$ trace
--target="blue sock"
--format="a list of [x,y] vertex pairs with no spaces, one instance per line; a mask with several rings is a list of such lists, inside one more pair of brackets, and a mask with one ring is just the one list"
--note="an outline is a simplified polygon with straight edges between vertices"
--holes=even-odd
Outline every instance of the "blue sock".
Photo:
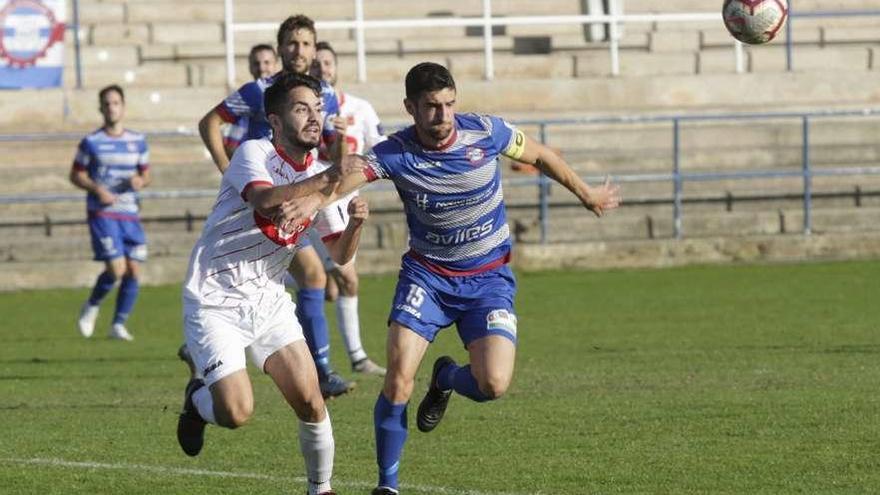
[[123,324],[127,319],[136,301],[139,291],[139,280],[133,277],[126,276],[123,277],[117,294],[115,315],[113,320],[113,324]]
[[88,303],[93,306],[97,306],[115,285],[116,280],[112,273],[104,270],[98,277],[88,300]]
[[461,366],[449,365],[442,369],[438,377],[438,383],[442,389],[453,389],[459,394],[478,402],[484,402],[490,400],[480,390],[476,379],[471,372],[471,365]]
[[324,301],[325,289],[300,288],[297,293],[297,308],[296,313],[303,330],[305,338],[319,372],[325,375],[331,371],[329,359],[329,351],[330,347],[328,327],[324,311]]
[[407,430],[406,403],[400,404],[391,404],[382,392],[380,393],[374,408],[374,419],[376,442],[376,451],[379,476],[378,486],[383,486],[398,489],[398,474],[401,454],[407,437]]

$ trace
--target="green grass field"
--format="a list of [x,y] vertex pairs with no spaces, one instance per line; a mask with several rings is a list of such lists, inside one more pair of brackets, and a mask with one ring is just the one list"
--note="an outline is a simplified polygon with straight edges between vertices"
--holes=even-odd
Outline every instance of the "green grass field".
[[[404,493],[472,494],[703,493],[880,493],[880,262],[845,263],[760,266],[697,267],[663,270],[521,274],[518,301],[520,341],[516,378],[507,396],[494,403],[476,404],[455,396],[443,424],[429,435],[414,428],[414,405],[410,411],[410,437],[404,453],[402,476]],[[138,339],[132,344],[103,339],[112,309],[112,300],[105,301],[96,337],[84,341],[75,330],[74,319],[87,290],[38,291],[0,294],[0,493],[238,494],[303,493],[303,467],[296,440],[296,420],[267,377],[252,370],[257,408],[250,425],[236,431],[208,428],[206,449],[194,460],[179,451],[174,432],[186,377],[185,367],[174,355],[181,338],[179,287],[145,288],[129,326]],[[353,394],[329,403],[337,442],[335,484],[339,493],[368,493],[375,481],[372,410],[381,381],[363,377]],[[383,358],[384,323],[395,278],[364,278],[361,301],[365,343],[375,358]],[[431,347],[416,386],[416,401],[422,396],[433,359],[444,353],[466,357],[454,330],[449,329]],[[334,326],[334,362],[347,372],[347,364]]]

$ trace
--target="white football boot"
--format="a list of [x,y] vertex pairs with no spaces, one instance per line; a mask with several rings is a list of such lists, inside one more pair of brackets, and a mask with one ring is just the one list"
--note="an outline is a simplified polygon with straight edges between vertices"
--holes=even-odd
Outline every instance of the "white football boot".
[[99,313],[99,306],[92,306],[87,300],[82,307],[77,321],[79,332],[83,337],[88,338],[92,336],[97,318]]
[[114,339],[128,341],[133,341],[134,337],[130,334],[123,324],[119,323],[112,325],[111,329],[108,335],[109,338]]

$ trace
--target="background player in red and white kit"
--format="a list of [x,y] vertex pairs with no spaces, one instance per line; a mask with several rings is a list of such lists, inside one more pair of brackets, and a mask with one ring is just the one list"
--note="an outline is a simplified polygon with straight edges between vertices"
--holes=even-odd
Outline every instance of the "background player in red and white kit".
[[[384,376],[386,370],[372,361],[368,356],[362,345],[358,310],[358,278],[355,259],[344,265],[333,263],[326,253],[322,252],[326,270],[330,276],[327,278],[326,299],[335,302],[338,327],[355,372]],[[343,128],[348,153],[362,154],[370,150],[376,144],[385,140],[378,115],[370,103],[362,99],[342,91],[338,85],[337,70],[337,56],[331,45],[325,41],[317,43],[316,66],[323,80],[335,88],[339,105],[339,116],[342,121],[339,127]],[[321,245],[313,242],[321,252]],[[358,195],[356,191],[351,193],[351,197]],[[344,210],[338,213],[344,217]]]
[[[242,144],[225,172],[215,205],[192,252],[183,291],[185,339],[196,370],[205,378],[191,378],[186,388],[184,407],[178,423],[178,440],[185,453],[195,457],[202,449],[206,422],[230,428],[242,426],[253,413],[253,390],[245,368],[246,350],[257,367],[270,375],[299,419],[299,444],[306,463],[309,495],[332,493],[330,485],[334,451],[332,428],[319,385],[315,365],[295,314],[295,306],[282,281],[300,239],[311,223],[324,236],[335,235],[327,246],[336,261],[343,264],[353,258],[368,208],[360,197],[345,205],[332,204],[297,225],[282,225],[276,220],[285,203],[299,195],[334,186],[342,172],[314,160],[322,129],[322,107],[319,81],[311,76],[289,72],[281,74],[265,93],[265,112],[273,131],[273,138],[249,140]],[[338,206],[347,208],[351,219],[345,226],[334,212]]]
[[100,303],[117,282],[121,280],[117,296],[115,313],[108,337],[129,341],[134,339],[126,328],[125,323],[136,301],[139,290],[140,263],[146,261],[147,252],[145,235],[139,218],[140,203],[138,192],[151,182],[147,144],[144,135],[124,129],[122,122],[125,111],[124,91],[117,84],[103,88],[99,93],[99,108],[104,120],[103,126],[87,136],[80,142],[70,175],[71,183],[87,191],[88,221],[95,261],[104,261],[105,268],[96,281],[89,298],[82,307],[78,320],[79,331],[86,338],[93,334]]

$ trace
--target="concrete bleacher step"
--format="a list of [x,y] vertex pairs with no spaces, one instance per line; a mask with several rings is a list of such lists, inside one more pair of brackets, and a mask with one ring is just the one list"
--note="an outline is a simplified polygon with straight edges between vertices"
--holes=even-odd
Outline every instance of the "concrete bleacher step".
[[[616,212],[600,220],[577,211],[569,212],[551,212],[548,228],[548,241],[553,243],[568,242],[584,242],[615,239],[628,239],[669,238],[674,235],[672,209],[654,211],[650,214],[639,215]],[[802,230],[803,220],[802,210],[794,209],[785,210],[718,212],[702,213],[698,211],[685,211],[682,218],[682,232],[686,238],[726,236],[762,235],[798,232]],[[880,208],[843,208],[815,209],[812,213],[813,229],[815,233],[873,231],[880,229]],[[540,230],[535,222],[521,225],[520,242],[534,243],[540,241]]]
[[[107,66],[95,67],[82,71],[82,84],[84,88],[97,90],[109,84],[119,84],[126,89],[139,87],[156,88],[175,88],[196,86],[199,81],[190,66],[182,64],[163,62],[159,62],[127,67],[128,66],[117,67]],[[76,83],[76,71],[67,69],[64,73],[64,84],[72,88]]]

